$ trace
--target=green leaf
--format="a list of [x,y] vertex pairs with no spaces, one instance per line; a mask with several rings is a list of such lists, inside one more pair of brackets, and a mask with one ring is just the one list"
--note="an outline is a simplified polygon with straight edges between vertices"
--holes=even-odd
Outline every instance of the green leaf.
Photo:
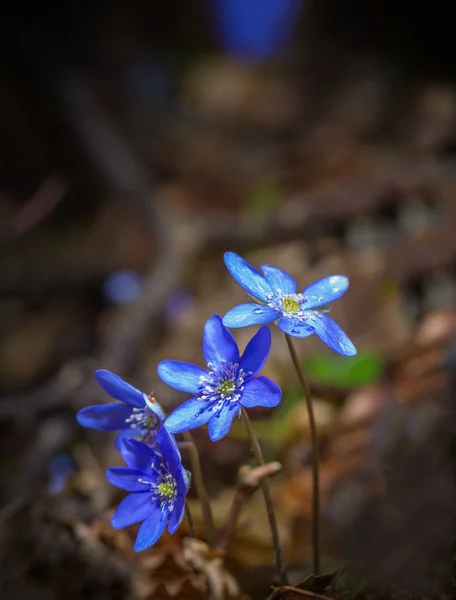
[[360,351],[355,357],[344,357],[337,354],[331,354],[318,356],[303,360],[303,368],[306,375],[311,379],[320,383],[330,384],[339,387],[344,387],[349,388],[363,386],[378,380],[384,368],[384,360],[381,355],[373,351]]
[[255,188],[248,201],[246,209],[246,213],[251,216],[267,215],[273,212],[279,207],[283,199],[283,193],[275,183],[270,181],[263,181]]
[[[279,450],[284,440],[287,439],[290,428],[290,419],[289,415],[292,407],[302,401],[302,391],[298,388],[289,388],[283,390],[283,395],[282,400],[278,407],[274,409],[266,419],[258,419],[253,422],[254,429],[263,444],[265,444],[264,450],[267,460],[275,460]],[[244,425],[241,419],[235,419],[228,435],[232,438],[246,440],[247,436]]]

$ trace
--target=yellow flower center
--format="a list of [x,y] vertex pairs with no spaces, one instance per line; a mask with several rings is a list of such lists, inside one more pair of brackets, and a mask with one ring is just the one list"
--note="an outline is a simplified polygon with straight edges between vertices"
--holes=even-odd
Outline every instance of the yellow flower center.
[[300,305],[297,301],[293,299],[288,297],[287,299],[287,297],[283,299],[282,303],[283,309],[287,312],[295,312],[299,310],[300,306]]
[[158,484],[158,492],[161,497],[170,499],[174,497],[175,495],[175,486],[171,483],[163,482],[165,483],[162,483]]
[[235,389],[235,385],[233,381],[229,379],[226,379],[220,383],[219,388],[219,393],[223,395],[229,395],[233,393]]

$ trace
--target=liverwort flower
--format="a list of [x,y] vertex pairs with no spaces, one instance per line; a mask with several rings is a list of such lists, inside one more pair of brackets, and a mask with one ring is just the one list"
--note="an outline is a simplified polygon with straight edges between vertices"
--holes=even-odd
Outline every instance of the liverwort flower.
[[179,433],[208,423],[209,435],[212,441],[217,441],[227,434],[235,417],[240,414],[241,405],[247,408],[256,406],[271,407],[277,406],[281,399],[281,391],[278,385],[264,376],[256,377],[266,361],[271,346],[271,334],[267,327],[261,328],[248,344],[242,356],[232,335],[224,325],[219,315],[214,315],[204,324],[203,351],[207,365],[207,370],[193,364],[165,359],[158,366],[158,374],[163,381],[175,389],[189,393],[194,396],[175,409],[164,423],[171,433]]
[[291,41],[294,24],[298,16],[302,4],[300,0],[217,0],[208,3],[209,8],[216,18],[217,33],[220,42],[225,51],[241,59],[261,60],[272,56],[285,50]]
[[157,435],[156,446],[152,448],[131,438],[125,438],[122,444],[124,448],[123,455],[128,467],[115,467],[107,470],[107,478],[114,485],[131,493],[118,506],[111,520],[113,528],[120,529],[141,522],[134,547],[135,551],[142,551],[156,543],[167,526],[169,533],[174,534],[181,524],[185,509],[185,498],[189,488],[189,476],[182,466],[181,457],[174,438],[165,427],[161,427]]
[[64,488],[67,480],[76,470],[77,466],[73,458],[67,454],[60,454],[55,456],[49,461],[48,468],[49,481],[48,486],[48,491],[52,494],[59,494]]
[[301,292],[297,292],[296,282],[288,273],[269,265],[261,265],[262,275],[238,255],[232,252],[227,252],[224,257],[225,263],[230,273],[237,283],[242,286],[256,302],[238,305],[229,311],[223,319],[224,326],[234,328],[274,322],[287,334],[297,337],[306,337],[315,334],[332,349],[343,355],[352,356],[357,353],[355,346],[335,321],[325,314],[325,305],[341,297],[348,290],[349,282],[347,277],[340,275],[332,275],[321,279],[310,285]]
[[119,401],[114,403],[89,406],[80,410],[77,415],[77,419],[80,425],[97,430],[113,431],[121,430],[116,442],[116,446],[119,450],[122,438],[134,438],[152,446],[155,442],[157,432],[164,420],[164,413],[160,405],[151,395],[147,395],[126,382],[118,376],[106,370],[97,370],[95,376],[101,387],[113,398]]

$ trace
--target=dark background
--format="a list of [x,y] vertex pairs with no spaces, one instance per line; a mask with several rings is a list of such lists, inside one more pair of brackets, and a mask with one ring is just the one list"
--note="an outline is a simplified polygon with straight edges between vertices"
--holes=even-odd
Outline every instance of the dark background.
[[[95,368],[108,368],[157,396],[167,409],[183,400],[157,380],[155,366],[164,357],[200,362],[201,327],[212,313],[223,314],[244,296],[226,274],[222,258],[225,250],[238,251],[255,265],[268,261],[292,273],[303,287],[315,278],[340,271],[351,278],[351,288],[333,313],[360,350],[355,368],[333,357],[313,338],[298,345],[308,368],[321,431],[326,571],[347,560],[352,578],[374,589],[441,595],[451,586],[454,533],[454,362],[456,283],[455,191],[456,107],[456,13],[453,2],[374,2],[321,0],[289,2],[294,11],[265,32],[261,16],[273,9],[254,0],[244,12],[231,1],[231,22],[217,1],[157,2],[14,2],[5,9],[0,24],[0,430],[0,587],[2,598],[201,598],[210,593],[205,572],[192,567],[181,573],[179,538],[143,555],[133,555],[128,534],[110,529],[108,512],[121,498],[105,483],[103,470],[118,461],[109,436],[81,430],[73,417],[79,408],[105,399],[92,378]],[[300,580],[308,573],[310,505],[308,430],[282,338],[274,329],[273,350],[265,372],[285,389],[281,412],[252,411],[269,458],[283,461],[283,473],[274,481],[288,560]],[[271,548],[257,498],[232,544],[228,566],[246,597],[265,598],[274,576],[270,566]],[[239,429],[214,447],[204,431],[196,432],[207,480],[221,523],[234,490],[238,466],[250,460],[248,444]],[[157,565],[172,563],[163,581],[156,580]],[[187,587],[166,588],[173,577],[183,578]],[[238,339],[244,345],[253,332],[240,331]]]

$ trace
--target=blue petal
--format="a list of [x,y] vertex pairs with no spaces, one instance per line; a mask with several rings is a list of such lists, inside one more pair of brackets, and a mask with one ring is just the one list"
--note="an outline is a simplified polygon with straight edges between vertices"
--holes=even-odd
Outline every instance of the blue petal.
[[333,350],[343,355],[350,356],[357,354],[356,348],[348,337],[335,321],[323,313],[314,312],[311,318],[311,325],[314,327],[316,335]]
[[158,402],[151,396],[146,396],[145,398],[145,402],[147,406],[153,414],[157,416],[162,423],[165,418],[165,413],[162,407],[159,402]]
[[282,317],[277,324],[279,328],[287,334],[296,337],[307,337],[315,333],[314,328],[312,327],[310,322],[304,322],[299,319],[291,317]]
[[265,377],[261,376],[246,382],[240,401],[243,406],[247,408],[258,406],[272,408],[276,406],[280,403],[282,396],[282,392],[279,386],[273,381]]
[[[144,443],[151,447],[154,447],[158,431],[166,415],[158,402],[153,402],[148,398],[146,401],[147,407],[150,411],[158,419],[153,419],[152,423],[146,426],[138,426],[131,428],[129,427],[120,432],[115,441],[115,448],[120,451],[122,450],[122,442],[123,438],[131,438]],[[146,412],[146,419],[147,417],[147,410]]]
[[306,303],[303,306],[304,309],[310,309],[325,305],[340,298],[347,290],[349,286],[349,280],[347,277],[340,275],[332,275],[323,278],[305,288],[302,293],[307,299]]
[[251,303],[239,305],[230,310],[223,318],[223,324],[227,327],[238,328],[253,325],[258,325],[268,323],[280,317],[281,313],[277,310],[269,307]]
[[172,436],[166,427],[162,427],[158,433],[157,438],[157,442],[164,458],[168,464],[173,477],[182,468],[181,461],[181,456],[176,442],[173,435]]
[[97,370],[95,373],[95,377],[102,388],[112,397],[116,399],[127,403],[137,407],[143,407],[145,403],[144,397],[144,393],[130,385],[121,378],[107,370]]
[[[187,471],[186,469],[182,469],[181,473],[180,474],[182,478],[182,495],[186,495],[190,486],[191,480],[191,472]],[[180,485],[179,481],[178,484]]]
[[231,427],[233,419],[239,414],[240,406],[236,401],[227,406],[225,404],[223,408],[213,415],[208,424],[208,430],[211,441],[216,442],[225,436],[229,431]]
[[278,268],[268,265],[262,265],[261,268],[267,281],[274,292],[277,292],[285,294],[295,294],[297,289],[296,281],[287,273]]
[[250,378],[255,376],[263,367],[268,356],[271,344],[271,334],[268,327],[264,326],[259,329],[259,330],[252,339],[248,343],[240,360],[240,367],[244,370],[246,374],[250,373]]
[[156,451],[145,444],[132,438],[123,438],[122,440],[120,449],[122,457],[129,468],[136,469],[146,472],[152,472],[152,466],[159,455],[158,455]]
[[158,375],[167,384],[175,389],[193,394],[198,394],[200,387],[200,378],[206,376],[207,372],[200,367],[189,363],[172,360],[165,360],[160,362],[157,368]]
[[153,431],[152,429],[145,427],[137,427],[133,429],[128,428],[121,431],[116,438],[114,445],[116,449],[122,452],[122,444],[124,439],[130,438],[140,442],[146,443],[149,447],[154,447],[156,443],[156,436],[157,430]]
[[151,514],[144,522],[139,529],[134,547],[134,550],[138,552],[147,549],[156,543],[163,533],[165,529],[169,514],[167,510],[161,510],[160,507],[156,505],[151,506]]
[[150,491],[150,485],[140,482],[139,480],[151,481],[151,477],[149,476],[141,470],[132,468],[120,467],[114,467],[106,470],[106,476],[109,482],[116,486],[129,492],[143,492]]
[[213,413],[208,402],[203,401],[196,398],[191,398],[180,405],[171,413],[165,421],[164,425],[170,433],[176,434],[188,430],[193,429],[202,425],[206,424],[213,414]]
[[263,276],[236,253],[228,252],[224,256],[224,262],[230,273],[237,283],[246,290],[248,294],[265,302],[268,300],[268,295],[273,294],[271,287]]
[[262,59],[270,57],[286,49],[293,37],[293,26],[302,6],[301,0],[213,0],[207,3],[207,8],[215,12],[218,38],[224,50],[241,59]]
[[85,427],[99,430],[112,431],[127,428],[126,420],[131,416],[132,412],[131,406],[120,403],[113,403],[111,404],[95,405],[84,408],[77,413],[76,418],[79,424]]
[[184,468],[181,468],[175,477],[177,482],[178,496],[183,498],[187,495],[190,485],[191,477],[191,473],[186,471]]
[[174,507],[174,510],[170,517],[168,525],[168,532],[172,535],[177,531],[183,519],[185,511],[185,498],[181,498],[177,497]]
[[224,359],[226,362],[239,363],[239,349],[232,335],[222,322],[222,318],[218,315],[213,315],[205,324],[204,328],[203,343],[203,351],[206,362],[217,366]]
[[134,437],[131,436],[131,430],[123,430],[117,437],[115,441],[115,447],[120,453],[125,463],[128,467],[143,470],[145,470],[150,462],[148,458],[140,459],[135,450],[130,447],[129,442],[130,440],[137,441]]
[[130,494],[125,498],[124,498],[117,508],[111,520],[111,523],[114,529],[121,529],[125,527],[142,521],[150,515],[156,506],[153,502],[151,492],[139,492]]

